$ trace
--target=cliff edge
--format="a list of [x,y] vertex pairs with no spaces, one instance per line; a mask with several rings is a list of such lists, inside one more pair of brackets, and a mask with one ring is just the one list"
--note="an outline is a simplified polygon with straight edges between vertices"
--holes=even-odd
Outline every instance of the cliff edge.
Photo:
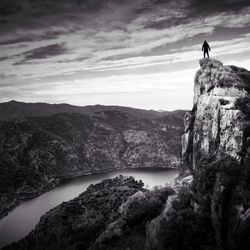
[[249,123],[248,125],[249,115],[246,108],[250,108],[249,104],[250,96],[250,72],[245,69],[232,66],[224,66],[220,61],[213,59],[200,59],[200,68],[195,75],[194,96],[194,105],[192,111],[186,113],[184,120],[185,133],[182,137],[182,153],[183,163],[192,171],[197,169],[201,157],[214,157],[214,159],[219,159],[226,155],[230,156],[240,162],[244,159],[246,151],[248,152],[247,146]]
[[[200,68],[195,75],[194,86],[194,102],[193,109],[184,115],[184,126],[185,132],[182,138],[182,167],[180,171],[181,178],[190,175],[193,179],[192,183],[179,193],[174,201],[184,202],[186,207],[179,210],[174,207],[174,203],[170,204],[161,221],[165,225],[173,223],[173,210],[176,216],[184,213],[189,207],[188,217],[192,222],[179,221],[184,231],[178,232],[180,236],[187,230],[184,239],[189,241],[191,236],[196,238],[195,244],[189,242],[175,250],[188,245],[197,249],[248,249],[250,242],[250,121],[250,71],[234,66],[224,66],[222,62],[214,59],[200,59]],[[171,234],[168,235],[165,246],[171,247]],[[164,232],[170,231],[169,226],[165,226]],[[189,223],[191,229],[187,229]]]

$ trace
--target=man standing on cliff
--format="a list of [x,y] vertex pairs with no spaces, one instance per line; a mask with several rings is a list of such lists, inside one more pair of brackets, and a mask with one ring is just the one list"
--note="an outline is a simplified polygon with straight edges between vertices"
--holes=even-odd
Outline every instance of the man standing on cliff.
[[207,53],[207,55],[208,59],[209,57],[209,51],[211,51],[209,44],[205,41],[207,40],[205,40],[202,47],[202,51],[204,52],[204,59]]

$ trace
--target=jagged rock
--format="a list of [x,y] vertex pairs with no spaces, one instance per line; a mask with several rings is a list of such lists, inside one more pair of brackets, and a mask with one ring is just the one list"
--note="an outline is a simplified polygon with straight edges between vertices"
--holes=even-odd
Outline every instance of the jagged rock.
[[[224,66],[220,61],[212,59],[203,59],[199,61],[201,67],[196,74],[195,78],[194,97],[194,106],[192,112],[186,115],[184,121],[185,133],[182,137],[182,160],[184,169],[188,167],[193,174],[193,181],[192,185],[193,193],[193,200],[192,205],[197,217],[201,214],[203,216],[207,215],[206,221],[209,226],[206,230],[212,232],[210,236],[210,247],[214,244],[219,249],[236,249],[240,245],[240,249],[246,249],[249,242],[249,237],[246,232],[247,227],[241,214],[249,208],[249,202],[250,198],[249,194],[250,184],[249,171],[250,161],[248,150],[249,144],[248,139],[249,135],[248,130],[248,126],[250,118],[249,106],[250,90],[250,72],[244,69],[233,66]],[[237,212],[239,207],[242,208],[240,213]],[[239,234],[240,228],[244,228]],[[208,240],[207,236],[204,240]]]
[[205,58],[200,60],[201,69],[197,71],[195,76],[194,99],[194,104],[196,104],[200,95],[205,94],[203,93],[208,93],[215,88],[217,88],[212,95],[219,96],[221,95],[230,99],[236,97],[242,97],[246,95],[249,88],[249,80],[250,74],[247,70],[233,66],[224,66],[220,61],[213,59],[209,59]]
[[[192,162],[193,141],[193,131],[194,117],[192,112],[186,112],[184,118],[184,132],[185,132],[182,136],[182,159],[183,165],[190,165]],[[182,172],[187,172],[187,170],[183,171],[185,170],[182,168]]]
[[172,249],[176,250],[183,249],[248,249],[250,240],[249,236],[250,178],[250,159],[248,151],[249,145],[249,131],[248,126],[250,118],[250,89],[250,71],[232,66],[224,66],[220,61],[212,59],[200,59],[201,69],[196,72],[194,94],[194,106],[191,112],[187,112],[184,117],[184,134],[182,138],[182,166],[180,170],[180,175],[175,188],[176,194],[168,199],[165,208],[161,214],[150,222],[147,228],[147,250],[164,249]]
[[233,66],[225,66],[218,60],[205,58],[200,60],[201,69],[197,72],[195,77],[194,100],[194,108],[192,112],[186,114],[184,123],[185,133],[182,138],[182,154],[185,164],[189,164],[192,169],[196,169],[197,165],[198,155],[201,154],[205,156],[213,155],[218,158],[225,154],[229,155],[241,162],[242,156],[241,154],[244,141],[244,132],[242,127],[246,119],[245,115],[241,109],[237,106],[237,100],[249,97],[250,80],[250,74],[247,70]]

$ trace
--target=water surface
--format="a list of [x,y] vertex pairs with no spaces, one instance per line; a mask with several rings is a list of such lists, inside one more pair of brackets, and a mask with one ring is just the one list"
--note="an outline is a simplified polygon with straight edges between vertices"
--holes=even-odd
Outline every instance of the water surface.
[[45,193],[36,198],[35,198],[24,203],[16,208],[0,221],[0,248],[12,242],[17,241],[27,235],[35,226],[39,221],[40,217],[48,211],[63,202],[68,201],[76,197],[85,190],[91,184],[95,184],[107,178],[112,178],[119,175],[132,176],[137,180],[142,180],[146,188],[152,188],[156,186],[168,184],[172,185],[177,174],[177,170],[171,169],[143,168],[145,169],[132,169],[120,170],[75,178],[58,186],[52,190]]

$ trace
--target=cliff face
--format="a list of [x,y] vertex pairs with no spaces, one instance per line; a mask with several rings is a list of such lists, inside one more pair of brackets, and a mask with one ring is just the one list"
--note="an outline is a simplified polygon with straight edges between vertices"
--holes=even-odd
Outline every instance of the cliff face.
[[181,153],[180,139],[182,131],[182,119],[173,115],[155,119],[146,119],[117,111],[106,111],[89,115],[62,113],[44,117],[32,117],[9,121],[0,121],[0,173],[1,177],[0,190],[0,217],[25,199],[34,197],[55,186],[61,180],[87,174],[91,174],[123,168],[156,167],[172,167],[179,161]]
[[250,82],[250,74],[247,70],[233,66],[225,66],[219,61],[211,59],[202,59],[200,62],[201,69],[196,73],[194,91],[194,106],[191,112],[186,113],[184,125],[185,127],[185,133],[182,138],[182,153],[184,163],[189,165],[191,170],[196,170],[199,164],[197,163],[201,156],[214,157],[218,159],[224,155],[228,155],[240,162],[245,156],[243,151],[247,151],[245,147],[247,138],[246,132],[247,120],[249,119],[248,114],[244,113],[241,103],[247,104],[246,100],[250,98]]
[[[233,66],[225,66],[219,61],[212,59],[203,59],[199,61],[201,67],[195,75],[194,98],[194,105],[192,111],[186,113],[184,120],[184,128],[185,132],[182,138],[182,155],[183,165],[181,171],[181,176],[192,175],[194,180],[185,192],[186,196],[190,195],[189,203],[185,205],[190,209],[189,215],[193,225],[200,230],[191,229],[189,233],[193,234],[198,240],[196,246],[202,244],[204,248],[208,247],[216,249],[248,249],[250,241],[250,228],[249,224],[250,218],[250,135],[250,72],[244,69]],[[183,213],[185,209],[180,210],[173,208],[175,202],[184,202],[181,192],[162,216],[163,224],[171,224],[173,213],[178,214]],[[168,233],[170,227],[166,226],[163,231]],[[171,246],[169,235],[165,241]]]

